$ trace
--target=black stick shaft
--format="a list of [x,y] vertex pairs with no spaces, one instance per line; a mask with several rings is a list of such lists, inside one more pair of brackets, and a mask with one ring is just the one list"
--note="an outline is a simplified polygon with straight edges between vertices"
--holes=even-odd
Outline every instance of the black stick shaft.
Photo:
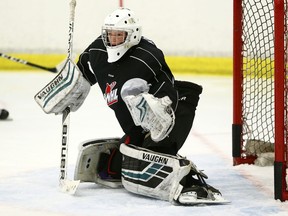
[[55,73],[57,73],[58,72],[56,67],[51,68],[49,67],[42,66],[31,62],[29,62],[25,60],[10,56],[6,54],[2,53],[0,53],[0,57],[19,63],[27,65],[33,67],[48,71]]

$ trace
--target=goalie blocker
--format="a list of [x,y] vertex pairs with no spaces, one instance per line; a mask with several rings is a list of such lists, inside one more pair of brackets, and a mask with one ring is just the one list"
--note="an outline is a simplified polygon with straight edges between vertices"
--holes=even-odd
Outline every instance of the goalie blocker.
[[90,83],[85,79],[80,71],[73,61],[68,58],[63,68],[57,76],[49,83],[35,95],[34,99],[39,105],[45,113],[49,114],[51,113],[60,114],[64,111],[66,107],[70,107],[70,111],[76,111],[82,105],[90,90]]

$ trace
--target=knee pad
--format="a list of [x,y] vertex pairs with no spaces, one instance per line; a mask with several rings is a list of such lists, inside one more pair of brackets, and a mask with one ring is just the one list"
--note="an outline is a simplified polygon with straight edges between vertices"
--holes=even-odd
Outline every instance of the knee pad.
[[169,155],[151,151],[150,150],[130,145],[121,144],[120,151],[123,155],[122,168],[122,183],[126,190],[134,193],[159,199],[166,200],[172,202],[178,198],[181,192],[183,187],[179,182],[191,171],[191,165],[190,161],[185,159],[181,157]]
[[78,157],[75,169],[74,175],[74,179],[83,182],[95,182],[95,183],[114,188],[122,187],[121,179],[105,178],[101,175],[99,167],[107,165],[103,161],[103,155],[108,155],[109,156],[114,149],[119,149],[119,138],[110,138],[106,139],[91,140],[83,142],[80,146]]

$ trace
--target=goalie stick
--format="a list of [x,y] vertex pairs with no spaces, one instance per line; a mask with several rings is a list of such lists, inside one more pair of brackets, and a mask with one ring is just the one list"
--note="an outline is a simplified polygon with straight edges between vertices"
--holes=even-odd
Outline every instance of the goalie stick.
[[57,73],[59,70],[58,71],[57,66],[55,67],[47,67],[43,66],[30,62],[29,62],[25,60],[14,57],[11,56],[3,53],[0,53],[0,57],[22,64],[37,68],[48,71],[53,73]]
[[[69,180],[67,177],[68,151],[68,139],[69,135],[70,115],[70,108],[68,107],[63,111],[62,116],[62,136],[61,153],[60,174],[59,184],[61,191],[71,194],[75,194],[76,191],[80,183],[80,181]],[[74,20],[75,14],[76,0],[71,0],[70,3],[70,10],[69,29],[68,50],[68,54],[64,68],[61,71],[67,66],[69,66],[68,73],[72,72],[74,68],[75,66],[76,68],[75,64],[72,59],[72,53],[73,49],[72,48],[73,42]],[[70,67],[71,63],[74,67]]]
[[62,137],[61,154],[60,171],[60,175],[59,184],[61,191],[71,194],[75,194],[76,191],[80,182],[81,181],[76,181],[67,179],[67,174],[68,154],[68,140],[69,134],[70,114],[70,108],[68,107],[63,111],[62,116]]

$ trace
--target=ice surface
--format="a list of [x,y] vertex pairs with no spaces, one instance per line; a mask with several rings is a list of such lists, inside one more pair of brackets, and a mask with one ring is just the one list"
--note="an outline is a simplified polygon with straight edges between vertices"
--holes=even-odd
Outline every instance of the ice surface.
[[[46,115],[34,101],[33,96],[56,75],[54,73],[40,72],[0,72],[0,106],[8,109],[13,120],[0,122],[0,215],[11,216],[39,216],[72,216],[77,215],[86,216],[95,215],[108,216],[147,215],[154,216],[163,215],[167,216],[210,215],[218,216],[227,215],[246,215],[261,216],[266,215],[283,216],[288,214],[288,202],[275,201],[273,189],[273,167],[260,167],[249,165],[232,166],[231,146],[232,102],[232,77],[185,76],[176,76],[176,78],[193,81],[203,86],[204,90],[197,111],[193,129],[180,153],[190,159],[209,176],[208,183],[220,189],[224,197],[230,200],[230,204],[224,205],[193,207],[174,206],[167,202],[134,195],[122,189],[107,189],[94,184],[81,184],[79,190],[75,196],[61,193],[58,188],[61,136],[61,116]],[[73,178],[74,168],[80,143],[85,140],[96,138],[122,136],[122,132],[116,121],[112,111],[106,107],[98,86],[94,86],[91,91],[86,101],[79,111],[71,114],[71,125],[69,145],[69,161],[68,178]]]

